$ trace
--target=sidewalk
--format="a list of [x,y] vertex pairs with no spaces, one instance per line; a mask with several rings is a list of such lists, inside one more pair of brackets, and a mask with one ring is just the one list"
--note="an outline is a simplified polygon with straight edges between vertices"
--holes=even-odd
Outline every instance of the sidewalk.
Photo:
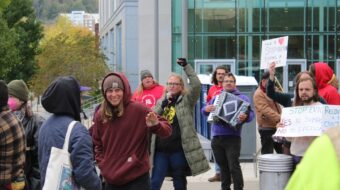
[[[220,182],[210,182],[209,183],[208,178],[212,177],[215,174],[214,169],[214,165],[215,164],[211,163],[210,164],[211,169],[205,173],[199,175],[194,177],[187,177],[188,184],[187,189],[190,190],[220,190],[221,188],[220,186]],[[244,190],[259,190],[259,175],[255,176],[254,164],[252,163],[241,163],[241,168],[243,173],[244,183]],[[172,190],[174,189],[172,183],[172,181],[169,181],[165,180],[161,189],[162,190]],[[233,187],[232,184],[231,187]]]

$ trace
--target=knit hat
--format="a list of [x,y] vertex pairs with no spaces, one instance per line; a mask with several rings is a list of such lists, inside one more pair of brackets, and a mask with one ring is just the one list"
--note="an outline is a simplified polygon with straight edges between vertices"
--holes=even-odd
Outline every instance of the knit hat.
[[7,84],[8,88],[8,94],[17,98],[22,101],[27,102],[28,100],[28,96],[29,92],[28,88],[26,84],[23,80],[14,80]]
[[153,79],[153,76],[149,70],[142,70],[140,73],[141,81],[145,78],[149,76],[151,76]]
[[118,76],[114,75],[110,75],[104,79],[103,86],[104,93],[110,88],[119,88],[124,91],[124,87],[123,82]]
[[8,101],[8,89],[6,83],[2,80],[0,80],[0,107],[6,106]]

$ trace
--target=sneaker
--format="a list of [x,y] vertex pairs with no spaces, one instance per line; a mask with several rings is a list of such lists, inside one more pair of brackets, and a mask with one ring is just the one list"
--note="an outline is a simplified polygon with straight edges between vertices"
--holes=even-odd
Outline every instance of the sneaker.
[[216,175],[208,179],[209,182],[217,182],[221,181],[221,179],[220,174],[214,174]]

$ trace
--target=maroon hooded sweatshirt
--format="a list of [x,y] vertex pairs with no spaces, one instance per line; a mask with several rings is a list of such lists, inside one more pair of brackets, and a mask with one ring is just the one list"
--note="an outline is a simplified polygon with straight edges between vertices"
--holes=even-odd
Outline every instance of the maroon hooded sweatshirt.
[[[124,88],[123,100],[124,110],[122,117],[116,117],[104,123],[101,116],[102,112],[101,107],[95,116],[92,135],[95,151],[95,158],[101,171],[101,174],[108,183],[114,185],[123,185],[130,182],[139,177],[149,172],[150,167],[149,158],[149,140],[152,132],[162,137],[168,137],[171,133],[171,129],[169,123],[163,118],[159,117],[159,124],[151,127],[147,127],[146,122],[146,115],[152,110],[141,103],[133,101],[131,101],[131,90],[127,79],[123,74],[115,73],[109,73],[103,80],[103,82],[107,76],[114,75],[120,77],[123,82]],[[102,89],[103,96],[105,97],[105,93]]]

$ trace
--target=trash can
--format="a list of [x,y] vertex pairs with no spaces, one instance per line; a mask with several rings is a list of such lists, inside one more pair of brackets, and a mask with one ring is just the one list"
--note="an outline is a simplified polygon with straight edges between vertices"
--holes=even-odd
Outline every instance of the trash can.
[[260,176],[260,189],[263,190],[284,190],[285,187],[291,175],[293,168],[293,160],[292,156],[281,154],[263,154],[265,155],[260,155],[258,159],[258,165]]

